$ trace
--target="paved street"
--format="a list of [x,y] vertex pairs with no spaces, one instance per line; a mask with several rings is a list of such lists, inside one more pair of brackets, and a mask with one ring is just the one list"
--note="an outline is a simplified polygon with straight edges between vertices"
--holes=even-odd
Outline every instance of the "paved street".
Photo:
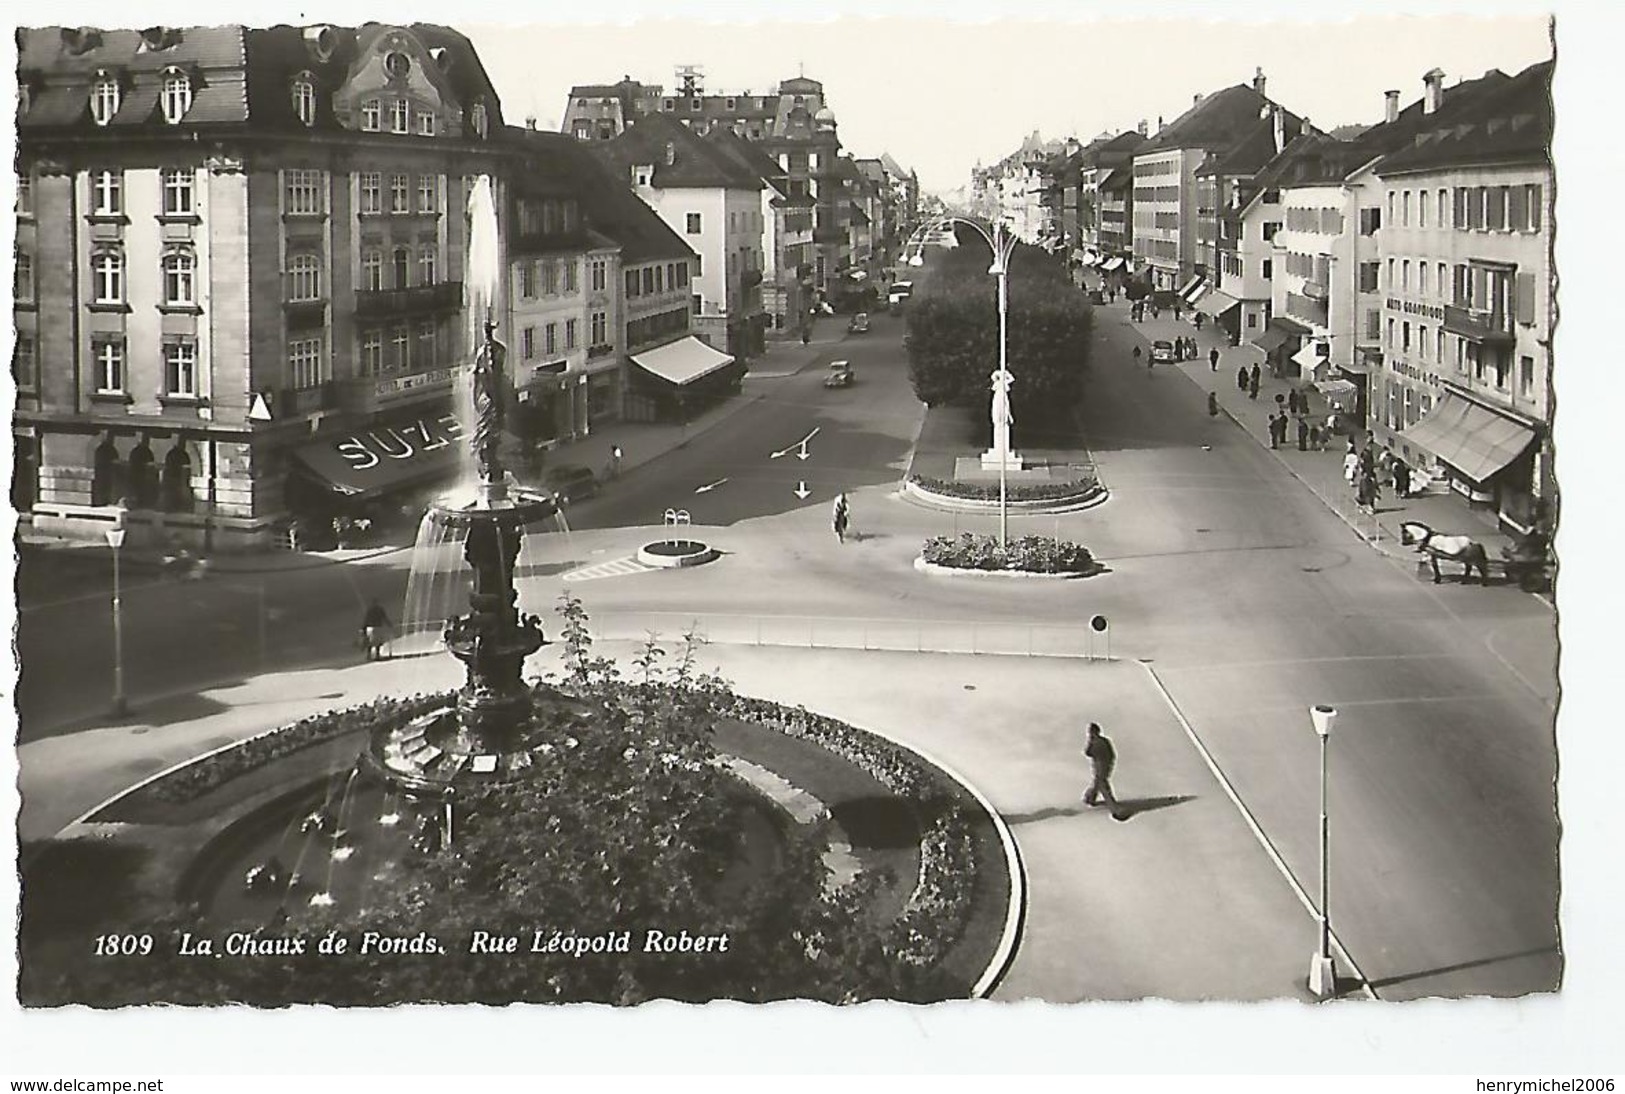
[[[1381,997],[1528,992],[1555,984],[1556,826],[1552,803],[1555,634],[1548,604],[1513,587],[1431,586],[1393,545],[1371,545],[1324,499],[1326,479],[1296,454],[1267,451],[1245,406],[1215,421],[1206,415],[1203,367],[1134,369],[1128,348],[1153,332],[1127,323],[1123,306],[1098,309],[1087,436],[1111,500],[1080,514],[1012,517],[1012,533],[1055,532],[1090,546],[1110,572],[1067,584],[927,578],[910,566],[925,534],[994,527],[996,518],[933,512],[895,494],[920,414],[908,388],[899,320],[879,316],[872,334],[816,347],[802,366],[747,379],[745,405],[573,510],[570,535],[530,537],[522,604],[548,611],[573,570],[626,558],[654,537],[664,508],[685,508],[723,558],[691,571],[632,572],[569,583],[606,635],[673,634],[693,619],[710,636],[748,644],[712,647],[742,689],[797,701],[889,731],[942,757],[987,791],[1010,818],[1033,876],[1029,929],[1003,993],[1057,998],[1293,994],[1315,942],[1311,919],[1180,726],[1181,715],[1302,888],[1316,893],[1317,748],[1306,707],[1326,701],[1343,712],[1332,747],[1333,922],[1349,953]],[[104,598],[34,606],[22,616],[25,832],[43,835],[140,773],[222,739],[365,690],[405,665],[415,685],[457,676],[446,657],[358,667],[348,640],[367,596],[400,599],[404,554],[339,565],[131,587],[126,596],[130,691],[182,692],[120,727],[61,733],[104,705],[109,639]],[[871,626],[910,633],[921,650],[953,649],[961,628],[1075,628],[1097,612],[1111,619],[1112,656],[1147,667],[1044,659],[793,650],[787,645],[868,645]],[[1123,748],[1123,794],[1173,800],[1119,827],[1077,810],[1077,733],[1098,711]],[[840,486],[852,491],[856,539],[839,546],[827,530],[828,497]],[[824,363],[851,359],[860,379],[850,390],[822,389]],[[817,428],[807,460],[766,458]],[[292,675],[258,678],[260,604],[265,605],[265,665]]]

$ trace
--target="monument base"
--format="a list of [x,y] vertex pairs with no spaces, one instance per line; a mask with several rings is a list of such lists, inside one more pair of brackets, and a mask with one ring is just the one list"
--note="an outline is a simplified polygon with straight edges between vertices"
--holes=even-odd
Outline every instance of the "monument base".
[[990,449],[983,453],[980,459],[980,463],[983,470],[998,471],[1002,468],[1006,471],[1021,471],[1025,468],[1023,459],[1016,451],[1001,452],[997,449]]

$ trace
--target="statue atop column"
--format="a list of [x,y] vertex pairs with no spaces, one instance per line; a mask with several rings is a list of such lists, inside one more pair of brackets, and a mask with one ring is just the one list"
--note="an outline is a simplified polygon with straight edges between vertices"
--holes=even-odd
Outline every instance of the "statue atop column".
[[476,461],[480,481],[488,484],[501,483],[504,472],[498,453],[504,414],[503,383],[502,368],[505,360],[506,348],[494,338],[495,324],[488,320],[484,323],[484,341],[475,358],[471,378],[474,421],[469,444]]

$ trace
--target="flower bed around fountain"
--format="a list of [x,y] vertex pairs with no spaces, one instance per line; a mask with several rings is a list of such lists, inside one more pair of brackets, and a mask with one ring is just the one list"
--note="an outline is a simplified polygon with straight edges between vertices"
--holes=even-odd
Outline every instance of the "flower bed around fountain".
[[[967,995],[1011,941],[1005,919],[1013,887],[993,821],[962,786],[908,750],[832,719],[731,693],[721,681],[693,672],[691,638],[675,667],[665,667],[653,639],[636,661],[637,679],[625,682],[608,661],[592,657],[580,604],[566,601],[564,692],[597,706],[602,718],[592,738],[572,739],[525,779],[468,788],[450,851],[393,825],[394,857],[373,855],[352,833],[398,811],[401,790],[386,783],[353,798],[354,774],[265,791],[265,801],[213,835],[181,896],[195,908],[134,923],[107,907],[118,931],[160,939],[153,956],[140,962],[41,965],[36,938],[49,910],[25,911],[25,997],[34,1003],[249,1002],[531,1001],[814,998],[845,1002],[877,997],[921,1001]],[[868,871],[833,891],[826,886],[824,831],[791,826],[765,845],[759,810],[711,748],[711,728],[719,719],[815,744],[834,762],[852,764],[907,806],[913,877],[889,878]],[[90,822],[167,807],[179,809],[351,732],[363,736],[362,711],[343,711],[308,719],[202,758],[137,789]],[[306,880],[274,900],[220,900],[206,886],[235,883],[240,866],[275,846],[296,846],[285,868]],[[192,938],[262,939],[267,950],[249,961],[198,962],[173,950],[189,931]],[[445,704],[446,695],[374,703],[364,712],[401,724]],[[329,937],[355,940],[349,955],[271,952],[279,940]],[[477,950],[480,937],[520,940],[498,961]],[[161,817],[117,827],[165,837]],[[228,922],[197,915],[211,904],[223,915]],[[312,845],[328,855],[304,861]]]
[[1080,577],[1100,572],[1101,568],[1088,549],[1078,544],[1045,536],[1024,536],[1002,545],[997,536],[964,532],[957,537],[937,536],[926,539],[915,567],[928,572],[1060,577]]

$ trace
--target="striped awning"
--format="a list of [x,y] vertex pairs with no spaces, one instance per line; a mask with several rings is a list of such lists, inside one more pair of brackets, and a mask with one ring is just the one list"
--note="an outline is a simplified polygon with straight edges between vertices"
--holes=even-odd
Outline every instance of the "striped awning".
[[1197,310],[1211,317],[1216,318],[1238,305],[1239,301],[1221,291],[1213,289],[1196,301]]
[[1183,300],[1187,302],[1191,301],[1197,292],[1206,285],[1203,275],[1198,274],[1190,278],[1179,291],[1178,295]]
[[1419,446],[1475,483],[1483,483],[1520,456],[1535,439],[1533,427],[1504,416],[1452,392],[1448,392],[1420,422],[1399,433],[1403,439]]

